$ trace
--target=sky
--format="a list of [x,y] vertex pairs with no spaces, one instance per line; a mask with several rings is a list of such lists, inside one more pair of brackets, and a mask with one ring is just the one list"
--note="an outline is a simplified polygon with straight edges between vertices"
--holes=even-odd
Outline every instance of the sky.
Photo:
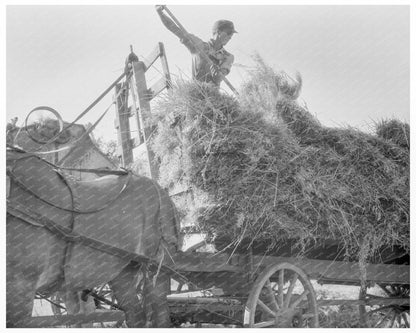
[[[364,131],[370,131],[376,122],[382,119],[395,118],[410,122],[410,7],[405,5],[350,5],[296,5],[200,5],[196,6],[172,4],[168,7],[187,30],[205,40],[209,40],[213,23],[220,18],[232,20],[238,32],[225,48],[235,56],[235,65],[227,79],[238,88],[247,77],[247,72],[253,65],[252,56],[257,52],[273,69],[286,71],[290,76],[299,71],[303,79],[303,88],[300,97],[307,104],[309,111],[328,127],[352,126]],[[30,6],[9,4],[6,9],[6,120],[19,116],[18,125],[22,124],[27,114],[35,107],[45,105],[56,109],[65,121],[72,121],[121,74],[131,45],[139,58],[147,57],[159,41],[164,43],[172,77],[190,78],[191,56],[183,44],[162,25],[153,5]],[[93,133],[109,141],[117,138],[114,122],[115,112],[113,107]],[[80,123],[93,123],[112,102],[112,92],[82,119]],[[160,65],[147,75],[150,82],[160,77]]]

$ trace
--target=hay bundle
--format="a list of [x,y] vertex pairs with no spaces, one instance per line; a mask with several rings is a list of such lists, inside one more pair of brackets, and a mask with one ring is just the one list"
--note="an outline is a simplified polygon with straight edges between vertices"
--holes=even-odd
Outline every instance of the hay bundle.
[[410,150],[410,128],[409,124],[404,123],[396,119],[391,119],[389,120],[383,120],[378,124],[376,126],[376,132],[379,137],[389,140],[406,149]]
[[[366,259],[383,246],[398,245],[409,248],[409,173],[408,152],[390,141],[352,129],[336,129],[324,127],[292,98],[276,98],[275,86],[256,84],[256,75],[244,86],[241,100],[224,95],[211,86],[192,83],[181,83],[159,104],[157,117],[158,131],[152,142],[152,147],[160,163],[160,183],[173,193],[189,190],[178,197],[176,203],[187,223],[196,223],[199,230],[218,235],[227,235],[237,243],[243,239],[264,240],[272,244],[288,238],[294,239],[302,246],[322,238],[337,239],[345,247],[348,256]],[[275,83],[276,74],[271,73],[271,82]],[[266,103],[259,103],[263,93]]]

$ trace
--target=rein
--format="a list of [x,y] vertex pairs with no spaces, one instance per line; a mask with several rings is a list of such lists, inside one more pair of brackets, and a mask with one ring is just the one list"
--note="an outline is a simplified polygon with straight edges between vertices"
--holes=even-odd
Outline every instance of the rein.
[[13,200],[7,199],[7,214],[14,216],[34,226],[45,228],[55,235],[68,242],[79,243],[112,255],[115,255],[124,259],[140,262],[151,262],[153,261],[158,264],[159,263],[151,259],[146,256],[131,252],[118,248],[106,243],[83,235],[73,231],[69,228],[60,225],[54,222],[54,221],[31,210],[19,203]]
[[[34,154],[24,152],[24,151],[19,149],[15,151],[25,154],[23,156],[15,158],[9,158],[9,160],[19,161],[23,159],[28,158],[34,157],[49,165],[53,168],[57,170],[61,169],[82,171],[87,172],[108,174],[117,175],[127,175],[126,179],[122,187],[118,193],[112,198],[108,202],[104,203],[102,207],[90,210],[83,211],[72,208],[68,208],[62,207],[52,202],[47,199],[42,197],[34,191],[29,188],[14,174],[12,170],[6,170],[7,174],[13,182],[25,191],[41,201],[51,206],[61,210],[73,213],[82,214],[90,214],[98,212],[103,210],[107,208],[113,204],[120,196],[124,192],[128,186],[132,177],[132,173],[124,170],[118,170],[94,169],[84,169],[62,168],[51,163]],[[64,179],[64,183],[70,190],[72,192],[71,188],[66,180],[62,175],[58,173]]]
[[122,168],[119,170],[115,170],[100,168],[93,168],[95,169],[87,168],[72,168],[59,166],[52,163],[48,161],[37,155],[39,153],[32,152],[28,152],[15,146],[7,145],[7,148],[23,154],[21,157],[17,157],[9,158],[9,160],[19,160],[32,157],[35,157],[41,160],[45,163],[49,165],[54,169],[60,170],[64,170],[84,172],[90,173],[110,175],[126,175],[130,172],[126,169]]
[[49,231],[53,234],[68,242],[77,243],[81,244],[102,252],[119,257],[126,260],[146,264],[148,269],[152,269],[153,266],[158,273],[161,270],[167,270],[172,274],[185,279],[187,278],[168,265],[163,264],[163,260],[156,260],[149,257],[122,249],[101,241],[83,235],[74,231],[69,228],[59,225],[54,221],[31,210],[19,203],[13,200],[7,199],[7,214],[15,217],[33,226],[47,229]]

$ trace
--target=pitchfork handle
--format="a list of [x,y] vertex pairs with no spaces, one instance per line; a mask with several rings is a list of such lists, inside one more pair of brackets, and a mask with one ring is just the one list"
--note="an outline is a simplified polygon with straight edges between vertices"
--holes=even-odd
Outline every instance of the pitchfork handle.
[[[167,7],[165,4],[163,7],[162,7],[171,18],[178,27],[186,34],[188,34],[187,30],[185,29],[172,13]],[[233,92],[234,94],[238,96],[239,95],[237,91],[233,86],[229,80],[219,71],[219,74],[223,80]],[[206,60],[207,59],[211,64],[215,65],[210,58],[206,55],[204,51],[200,50],[199,50]],[[194,43],[191,40],[192,44]]]

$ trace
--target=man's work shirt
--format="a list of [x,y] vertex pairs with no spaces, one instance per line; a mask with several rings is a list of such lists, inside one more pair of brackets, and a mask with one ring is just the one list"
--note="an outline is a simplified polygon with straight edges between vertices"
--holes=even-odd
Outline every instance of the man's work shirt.
[[221,82],[221,76],[216,74],[209,61],[208,61],[203,57],[202,52],[208,55],[212,61],[216,64],[223,74],[227,75],[230,71],[235,57],[223,48],[216,50],[213,47],[212,41],[206,42],[203,41],[194,35],[186,33],[182,30],[169,18],[161,11],[157,11],[162,21],[166,28],[176,35],[180,40],[188,49],[191,53],[192,57],[192,75],[194,79],[204,82],[211,82],[219,86]]
[[203,41],[194,35],[188,34],[180,39],[182,43],[186,46],[191,53],[192,57],[192,75],[194,79],[204,82],[212,82],[218,86],[221,82],[221,77],[214,73],[211,65],[201,54],[203,51],[212,60],[225,75],[229,73],[235,57],[223,48],[215,50],[212,45],[212,41],[208,42]]

